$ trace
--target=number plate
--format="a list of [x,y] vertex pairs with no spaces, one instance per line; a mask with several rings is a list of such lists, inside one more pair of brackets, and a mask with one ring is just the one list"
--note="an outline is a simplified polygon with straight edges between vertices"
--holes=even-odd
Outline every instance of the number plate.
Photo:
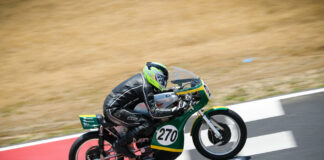
[[166,125],[162,127],[158,130],[158,131],[156,135],[156,138],[158,142],[159,143],[166,146],[169,145],[173,144],[177,139],[178,137],[178,132],[177,128],[172,125]]
[[79,115],[81,123],[84,129],[91,129],[98,128],[99,125],[97,120],[96,115]]

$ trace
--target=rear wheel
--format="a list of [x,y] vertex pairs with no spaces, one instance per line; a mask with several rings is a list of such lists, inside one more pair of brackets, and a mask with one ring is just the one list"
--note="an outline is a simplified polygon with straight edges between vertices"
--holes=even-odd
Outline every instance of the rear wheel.
[[[73,144],[70,150],[69,156],[69,160],[100,160],[100,153],[98,144],[99,136],[97,132],[88,132],[78,138]],[[116,152],[112,149],[111,145],[113,141],[112,140],[108,140],[107,136],[104,141],[104,151],[106,155],[105,155],[108,160],[115,160],[116,156],[117,156]],[[107,157],[112,157],[110,158]]]
[[[232,158],[240,152],[246,142],[247,134],[246,126],[244,122],[239,115],[234,112],[230,110],[224,110],[220,111],[216,111],[208,113],[209,119],[219,131],[223,137],[221,139],[217,138],[212,130],[211,130],[203,119],[201,119],[193,130],[193,134],[192,138],[195,146],[200,153],[208,158],[217,160],[226,159]],[[217,128],[216,122],[219,126]]]

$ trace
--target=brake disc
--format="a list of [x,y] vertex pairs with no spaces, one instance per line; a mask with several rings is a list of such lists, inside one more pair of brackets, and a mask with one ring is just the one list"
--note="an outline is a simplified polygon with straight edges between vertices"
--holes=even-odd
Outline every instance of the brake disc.
[[223,129],[224,130],[218,129],[218,130],[222,136],[222,139],[217,138],[214,133],[209,127],[208,132],[208,137],[210,142],[214,144],[218,144],[216,145],[220,146],[224,145],[228,143],[231,137],[231,131],[230,129],[226,124],[222,123],[218,123]]
[[93,146],[89,148],[86,153],[86,160],[89,160],[100,159],[100,154],[99,147],[97,146]]

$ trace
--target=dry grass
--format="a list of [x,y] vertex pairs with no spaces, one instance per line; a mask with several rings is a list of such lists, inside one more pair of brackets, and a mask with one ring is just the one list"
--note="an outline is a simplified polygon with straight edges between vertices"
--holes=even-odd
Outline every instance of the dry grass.
[[[267,0],[253,1],[243,0],[231,1],[223,0],[215,1],[211,0],[147,1],[131,0],[110,1],[102,0],[91,1],[35,0],[1,0],[0,5],[0,124],[0,145],[4,145],[79,131],[80,127],[77,115],[85,113],[100,113],[103,100],[113,87],[129,76],[140,71],[146,61],[159,61],[169,66],[174,65],[189,69],[201,75],[212,89],[215,104],[219,105],[254,99],[311,88],[323,87],[324,81],[324,2],[319,0]],[[254,57],[254,62],[243,64],[242,60],[249,57]]]

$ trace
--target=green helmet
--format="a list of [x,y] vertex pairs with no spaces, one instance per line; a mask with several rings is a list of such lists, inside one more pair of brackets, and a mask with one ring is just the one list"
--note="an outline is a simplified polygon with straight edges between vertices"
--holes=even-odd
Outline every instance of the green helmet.
[[147,62],[146,66],[143,69],[144,78],[152,85],[161,91],[162,91],[166,88],[168,77],[168,71],[166,67],[162,64],[154,62]]

